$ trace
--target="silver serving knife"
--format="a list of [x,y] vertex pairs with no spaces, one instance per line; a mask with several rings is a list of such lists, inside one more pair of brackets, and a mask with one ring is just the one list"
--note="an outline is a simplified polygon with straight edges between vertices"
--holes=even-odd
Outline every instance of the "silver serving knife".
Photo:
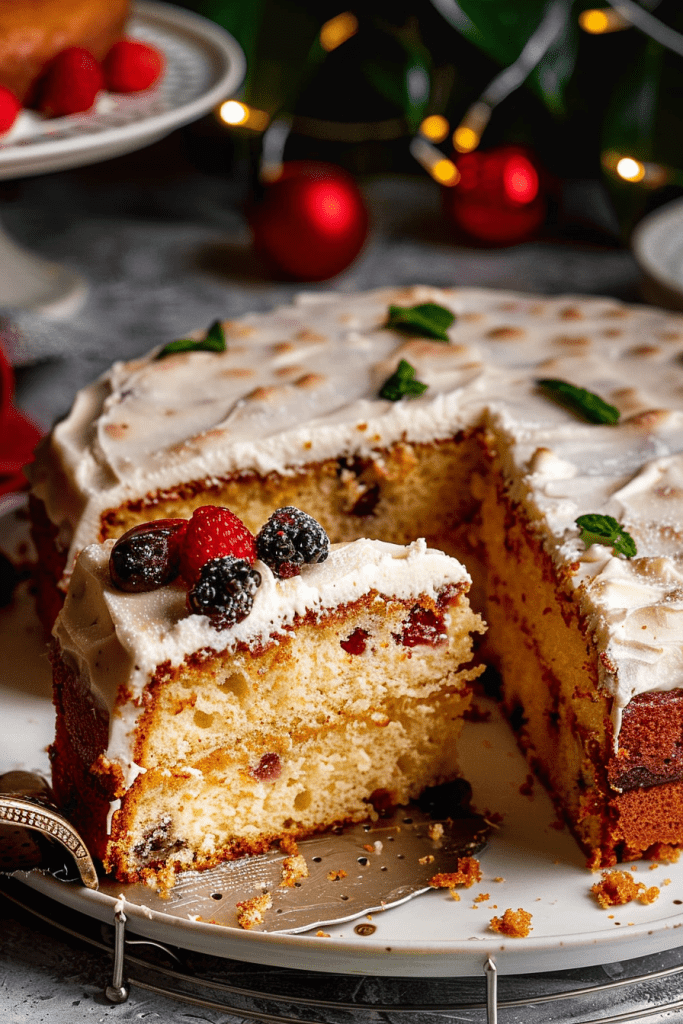
[[[285,852],[277,851],[223,863],[209,870],[180,872],[171,890],[156,891],[144,884],[125,884],[104,878],[99,881],[100,891],[124,902],[177,918],[237,927],[237,905],[268,893],[272,902],[257,930],[274,933],[295,933],[348,921],[398,905],[432,888],[430,881],[436,875],[457,873],[459,859],[479,853],[485,846],[492,826],[482,816],[450,817],[447,813],[449,790],[438,786],[420,803],[398,808],[375,822],[333,829],[298,843],[298,852],[304,859],[308,874],[284,885]],[[98,888],[94,867],[77,832],[57,811],[44,807],[49,795],[44,779],[24,773],[11,773],[32,778],[40,789],[34,796],[28,795],[26,777],[21,796],[7,792],[7,776],[0,776],[0,870],[36,866],[16,862],[16,849],[7,861],[7,824],[36,830],[56,840],[72,854],[83,884]],[[59,858],[52,857],[52,867],[40,859],[40,868],[65,878],[66,868],[53,869]],[[21,818],[7,816],[9,811]]]

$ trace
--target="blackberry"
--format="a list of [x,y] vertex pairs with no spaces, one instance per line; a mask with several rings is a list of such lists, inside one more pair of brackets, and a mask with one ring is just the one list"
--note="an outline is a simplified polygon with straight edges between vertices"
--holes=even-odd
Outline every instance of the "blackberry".
[[210,617],[215,628],[225,629],[246,618],[252,609],[254,596],[261,582],[261,574],[252,568],[246,560],[227,555],[209,560],[201,568],[199,577],[188,593],[188,604],[192,612]]
[[187,519],[165,519],[138,525],[125,533],[115,544],[111,552],[109,564],[112,582],[118,589],[128,592],[140,592],[153,590],[169,584],[178,576],[180,569],[180,542],[187,526]]
[[322,562],[329,556],[329,540],[325,531],[319,523],[309,515],[296,507],[289,506],[278,509],[274,512],[256,537],[256,547],[257,557],[268,565],[277,577],[289,578],[299,574],[301,565]]

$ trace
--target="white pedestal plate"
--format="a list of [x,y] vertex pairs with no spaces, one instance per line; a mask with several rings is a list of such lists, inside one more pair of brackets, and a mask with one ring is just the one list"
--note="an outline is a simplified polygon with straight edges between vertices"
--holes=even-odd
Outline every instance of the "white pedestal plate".
[[[50,120],[30,111],[23,111],[11,131],[0,142],[0,179],[11,179],[63,170],[113,158],[154,143],[177,128],[202,116],[239,87],[245,72],[245,58],[237,42],[220,27],[198,16],[166,4],[142,0],[135,4],[127,35],[151,44],[163,52],[166,60],[166,71],[157,86],[143,93],[126,95],[102,93],[91,112]],[[51,317],[68,316],[77,309],[87,294],[87,283],[78,273],[24,250],[5,233],[0,224],[0,307],[29,309]]]

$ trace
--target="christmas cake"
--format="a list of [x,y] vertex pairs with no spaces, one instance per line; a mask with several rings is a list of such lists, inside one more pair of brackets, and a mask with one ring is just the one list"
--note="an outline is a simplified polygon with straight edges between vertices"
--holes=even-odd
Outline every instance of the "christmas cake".
[[53,58],[70,47],[81,47],[90,52],[100,62],[115,42],[122,37],[129,13],[130,0],[6,0],[0,7],[0,84],[11,91],[21,101],[30,100],[33,87]]
[[319,519],[335,543],[366,536],[404,545],[417,537],[463,559],[473,577],[473,602],[489,622],[485,654],[501,671],[501,701],[528,757],[551,792],[594,867],[683,842],[683,577],[680,558],[683,507],[683,318],[672,313],[595,297],[543,297],[476,289],[388,288],[363,295],[306,294],[289,307],[219,325],[127,364],[119,363],[78,396],[71,412],[42,447],[33,471],[35,534],[44,570],[64,588],[78,551],[154,517],[187,516],[200,504],[227,505],[255,531],[277,505],[297,505]]
[[[291,565],[270,557],[280,534],[271,532],[270,542],[256,548],[269,562],[225,556],[209,559],[189,593],[181,578],[134,593],[119,589],[135,576],[127,549],[119,560],[112,540],[85,548],[76,562],[66,602],[55,626],[55,693],[57,732],[52,751],[54,792],[92,851],[119,879],[169,881],[176,869],[209,867],[221,860],[263,851],[278,839],[287,850],[297,838],[337,823],[360,821],[391,805],[415,798],[425,789],[457,775],[455,743],[470,696],[472,633],[484,627],[467,602],[468,575],[458,562],[418,540],[406,547],[366,540],[331,547],[328,556],[290,576]],[[228,605],[215,608],[215,572],[226,570],[238,581]],[[158,540],[143,530],[133,534],[148,557]]]

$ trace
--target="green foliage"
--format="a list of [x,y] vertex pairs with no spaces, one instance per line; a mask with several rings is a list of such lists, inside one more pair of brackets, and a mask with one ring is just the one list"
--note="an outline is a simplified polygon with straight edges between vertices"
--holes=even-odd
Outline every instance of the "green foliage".
[[166,344],[157,354],[156,359],[160,359],[179,352],[192,351],[201,351],[222,352],[226,350],[226,341],[224,332],[221,322],[216,320],[210,326],[205,337],[199,340],[187,339],[177,339]]
[[434,303],[424,303],[408,307],[390,305],[386,327],[414,335],[421,335],[448,343],[447,329],[453,324],[455,317],[451,310]]
[[379,393],[379,397],[395,402],[404,397],[411,398],[417,397],[427,390],[427,385],[415,379],[415,368],[405,360],[401,360],[395,372],[386,380]]
[[616,424],[620,417],[619,410],[606,402],[595,393],[575,386],[562,380],[554,379],[539,379],[535,383],[555,401],[592,423],[601,424]]
[[622,554],[627,558],[631,558],[637,554],[636,544],[631,536],[613,517],[600,514],[586,514],[578,517],[575,521],[581,532],[580,536],[587,549],[594,543],[612,547],[614,554]]

